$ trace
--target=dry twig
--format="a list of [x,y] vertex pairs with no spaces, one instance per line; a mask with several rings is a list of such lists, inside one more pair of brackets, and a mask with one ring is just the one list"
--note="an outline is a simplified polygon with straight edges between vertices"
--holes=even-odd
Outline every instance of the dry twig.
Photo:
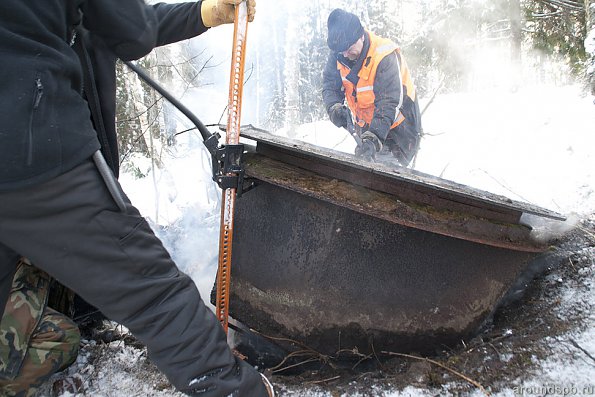
[[272,370],[272,373],[282,372],[283,371],[312,362],[316,361],[320,361],[320,359],[318,358],[311,358],[301,362],[284,367],[274,370]]
[[320,380],[304,382],[307,384],[315,384],[327,382],[335,380],[340,378],[340,375],[338,375],[333,377]]
[[283,370],[287,368],[279,369],[286,362],[291,358],[296,357],[310,357],[314,356],[313,352],[306,350],[298,350],[300,351],[295,351],[290,353],[284,357],[284,358],[280,363],[275,366],[270,368],[272,372],[278,372]]
[[595,235],[586,228],[582,226],[578,225],[577,224],[577,228],[583,232],[588,236],[594,240],[595,242]]
[[580,350],[588,357],[592,360],[595,361],[595,357],[582,347],[574,340],[573,339],[569,339],[569,342],[575,347]]
[[480,389],[487,396],[492,395],[478,382],[451,368],[448,367],[434,360],[427,358],[401,353],[392,352],[386,351],[382,351],[382,353],[395,356],[399,356],[428,362],[446,370],[466,381]]

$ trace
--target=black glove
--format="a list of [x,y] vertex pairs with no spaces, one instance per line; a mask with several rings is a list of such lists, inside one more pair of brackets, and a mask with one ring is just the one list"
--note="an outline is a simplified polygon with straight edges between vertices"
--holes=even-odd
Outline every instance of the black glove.
[[350,113],[346,106],[339,103],[336,103],[330,107],[328,111],[329,117],[332,123],[336,126],[340,128],[342,127],[345,128],[348,126],[349,121],[351,117]]
[[369,125],[366,123],[365,122],[363,126],[361,125],[356,123],[354,127],[355,132],[360,139],[361,139],[362,134],[369,129]]
[[367,161],[371,161],[375,159],[376,153],[382,150],[382,143],[376,134],[375,134],[370,131],[366,131],[361,134],[361,143],[356,147],[355,152],[356,157],[360,157]]

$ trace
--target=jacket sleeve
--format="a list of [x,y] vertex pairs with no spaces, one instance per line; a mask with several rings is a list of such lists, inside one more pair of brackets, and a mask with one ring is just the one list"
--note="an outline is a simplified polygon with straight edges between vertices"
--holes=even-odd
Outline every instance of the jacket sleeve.
[[158,25],[157,40],[157,46],[160,46],[195,37],[205,32],[208,28],[204,25],[201,15],[201,7],[202,1],[196,2],[176,3],[174,4],[160,3],[153,5],[157,20]]
[[333,104],[344,102],[344,92],[340,74],[337,68],[337,60],[335,55],[331,53],[328,58],[327,63],[323,72],[323,85],[322,90],[323,102],[327,112]]
[[126,61],[139,58],[149,53],[156,45],[157,41],[158,23],[155,11],[141,0],[87,0],[80,5],[83,12],[83,24],[92,34],[99,36],[118,57]]
[[402,104],[403,88],[398,59],[396,55],[388,55],[382,59],[378,66],[374,85],[375,103],[375,109],[373,118],[370,124],[370,130],[374,133],[384,142],[393,123],[398,110]]

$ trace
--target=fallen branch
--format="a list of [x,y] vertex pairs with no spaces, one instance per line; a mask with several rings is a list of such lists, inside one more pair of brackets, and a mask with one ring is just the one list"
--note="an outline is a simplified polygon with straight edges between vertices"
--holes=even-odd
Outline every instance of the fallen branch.
[[[270,368],[271,371],[276,372],[283,370],[284,369],[279,369],[285,362],[291,358],[296,357],[316,357],[317,355],[318,354],[311,352],[313,351],[305,350],[299,350],[301,351],[296,351],[292,352],[285,356],[283,360],[278,364],[273,367]],[[321,360],[320,356],[319,354],[317,360]]]
[[491,347],[492,347],[492,348],[496,353],[499,359],[500,359],[501,354],[500,353],[494,345],[491,342],[487,344]]
[[327,382],[338,379],[342,376],[338,375],[330,378],[314,381],[309,381],[305,383],[307,384],[315,384]]
[[577,225],[578,229],[585,233],[587,235],[595,241],[595,234],[594,234],[588,230],[589,229],[582,227],[584,226]]
[[444,135],[447,133],[445,132],[433,133],[429,133],[424,131],[423,133],[422,131],[422,137],[429,136],[433,137],[438,136]]
[[371,358],[374,354],[372,353],[368,355],[361,358],[353,365],[351,369],[353,370],[362,362],[366,360]]
[[446,78],[446,76],[443,76],[437,87],[434,92],[432,96],[428,102],[424,107],[422,111],[420,113],[422,117],[426,111],[431,104],[434,100],[438,93],[441,89],[443,85]]
[[301,342],[289,338],[281,337],[276,337],[264,334],[254,329],[250,328],[249,331],[255,334],[263,337],[270,340],[277,341],[281,342],[281,341],[303,347],[304,349],[312,352],[318,354],[322,355],[313,349]]
[[335,352],[335,356],[337,357],[343,353],[348,353],[358,357],[363,358],[367,357],[366,355],[359,352],[357,348],[353,348],[355,349],[341,349]]
[[272,373],[275,373],[284,371],[289,369],[292,368],[306,364],[311,362],[320,361],[320,359],[318,358],[310,358],[310,359],[294,364],[281,368],[280,368],[276,370],[272,370]]
[[380,353],[396,356],[404,357],[428,362],[446,370],[459,377],[480,389],[486,396],[492,395],[479,383],[461,373],[442,364],[434,360],[427,358],[401,353],[383,351]]
[[573,339],[569,339],[569,342],[575,347],[580,350],[591,359],[594,361],[595,361],[595,357],[582,347],[574,340]]
[[488,341],[485,341],[481,338],[482,343],[476,346],[471,347],[465,351],[465,353],[469,353],[481,347],[483,347],[489,344],[493,344],[493,343],[502,339],[507,338],[513,335],[512,333],[506,333],[506,334],[498,336],[493,338]]

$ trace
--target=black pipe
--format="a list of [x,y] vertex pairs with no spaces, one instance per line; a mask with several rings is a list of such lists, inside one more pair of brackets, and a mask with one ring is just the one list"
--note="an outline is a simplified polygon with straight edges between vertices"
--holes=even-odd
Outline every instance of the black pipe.
[[123,61],[127,66],[139,75],[139,77],[176,107],[178,109],[195,125],[206,143],[213,135],[203,123],[187,108],[154,80],[143,70],[131,62],[129,61]]

